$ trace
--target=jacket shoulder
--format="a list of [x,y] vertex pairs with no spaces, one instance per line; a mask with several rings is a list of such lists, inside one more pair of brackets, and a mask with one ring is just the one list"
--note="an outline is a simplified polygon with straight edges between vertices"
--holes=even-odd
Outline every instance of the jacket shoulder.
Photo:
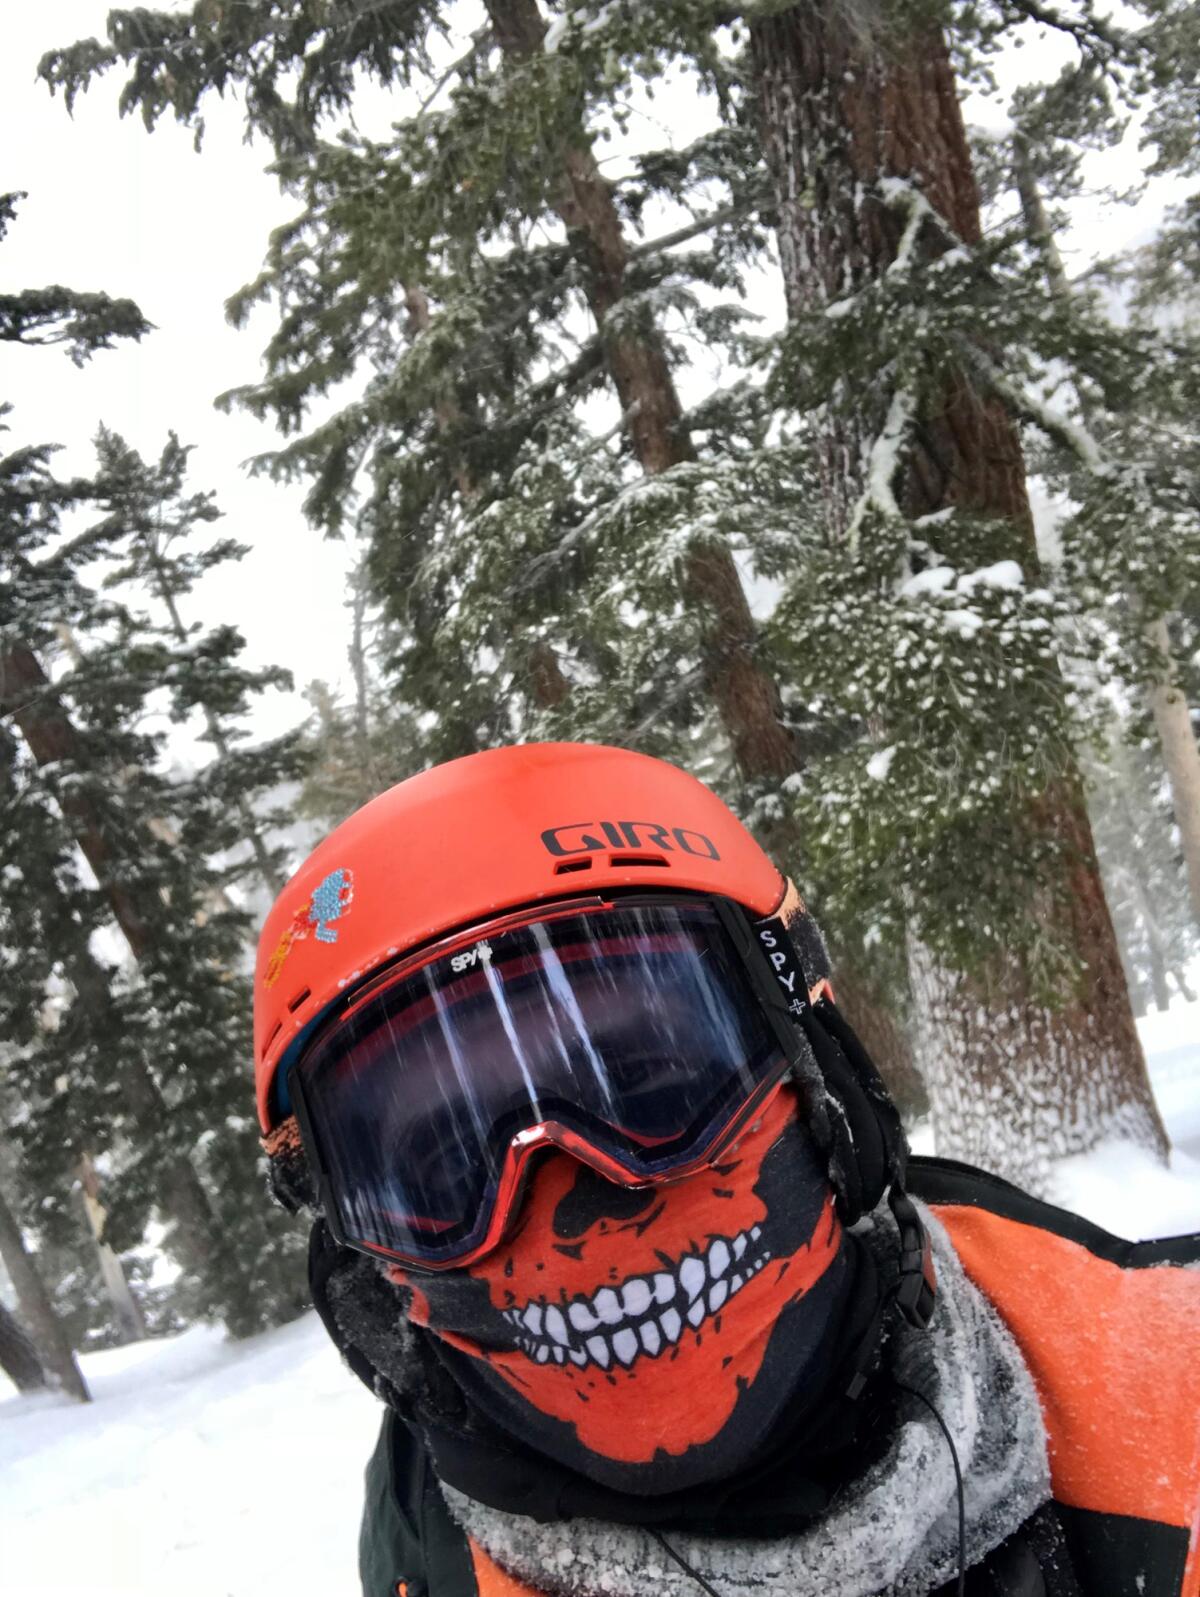
[[996,1175],[956,1160],[916,1155],[908,1163],[907,1188],[912,1195],[937,1208],[974,1207],[1075,1243],[1096,1257],[1126,1270],[1169,1264],[1180,1265],[1200,1264],[1200,1232],[1138,1242],[1115,1236],[1081,1216],[1037,1198]]
[[1200,1237],[1193,1235],[1138,1243],[1114,1236],[1081,1217],[1035,1198],[993,1175],[947,1159],[915,1159],[910,1166],[909,1190],[926,1202],[945,1227],[964,1270],[1006,1324],[1025,1358],[1039,1394],[1046,1428],[1053,1494],[1083,1591],[1110,1597],[1200,1597],[1200,1544],[1195,1537],[1200,1494],[1200,1306]]
[[376,1448],[367,1466],[365,1500],[359,1540],[359,1563],[363,1597],[443,1597],[477,1597],[478,1590],[470,1551],[465,1537],[450,1517],[424,1448],[399,1415],[389,1409],[384,1416]]

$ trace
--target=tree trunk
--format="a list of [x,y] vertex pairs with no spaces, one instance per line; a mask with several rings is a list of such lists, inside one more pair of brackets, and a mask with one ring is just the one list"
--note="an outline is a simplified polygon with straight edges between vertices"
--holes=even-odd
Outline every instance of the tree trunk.
[[24,1320],[30,1328],[37,1357],[44,1369],[62,1389],[82,1402],[91,1401],[89,1393],[64,1330],[56,1315],[33,1259],[26,1248],[20,1229],[4,1197],[0,1191],[0,1254],[14,1287]]
[[[778,688],[756,659],[756,628],[734,558],[723,542],[693,542],[685,556],[685,596],[704,618],[706,679],[740,770],[750,778],[781,779],[795,772],[801,760],[792,735],[783,722]],[[655,332],[621,332],[605,337],[605,358],[637,460],[648,477],[695,458],[664,346]],[[600,171],[582,124],[563,154],[563,173],[557,211],[578,246],[584,265],[587,298],[598,328],[604,333],[606,318],[625,294],[630,252],[610,187]],[[535,0],[487,0],[487,9],[502,51],[513,58],[527,58],[542,51],[546,24]]]
[[[1151,692],[1152,708],[1170,786],[1173,812],[1179,830],[1193,916],[1200,925],[1200,751],[1192,727],[1189,707],[1183,691],[1171,684],[1169,677],[1154,684]],[[1147,626],[1149,641],[1170,666],[1171,648],[1166,618],[1162,616]]]
[[[953,970],[910,937],[909,958],[922,1064],[939,1151],[984,1164],[1029,1187],[1044,1186],[1049,1158],[1085,1150],[1108,1135],[1129,1135],[1164,1156],[1167,1142],[1150,1088],[1099,875],[1078,770],[1069,765],[1049,791],[1027,797],[1033,823],[1064,847],[1071,862],[1053,885],[1029,884],[1029,916],[1053,927],[1086,967],[1087,981],[1052,1010],[1039,1001],[1031,973],[1022,957],[996,955],[982,971]],[[966,244],[981,237],[978,196],[945,37],[931,24],[901,34],[880,0],[809,0],[750,26],[762,140],[776,191],[780,252],[790,317],[809,317],[883,274],[896,257],[906,221],[879,190],[887,178],[908,181]],[[1032,585],[1039,570],[1018,434],[1000,401],[981,395],[961,372],[950,381],[941,401],[919,416],[897,499],[912,518],[952,507],[995,519],[986,559],[1016,558]],[[865,462],[893,401],[881,392],[873,404],[829,413],[822,441],[824,487],[834,536],[846,539],[864,486]],[[923,259],[947,247],[925,231]]]
[[[52,686],[35,654],[19,643],[0,654],[0,715],[12,716],[39,767],[60,761],[75,763],[80,770],[88,768],[79,734],[53,695]],[[110,906],[136,960],[143,961],[152,949],[152,919],[122,876],[122,860],[113,843],[108,823],[85,790],[71,783],[58,796],[62,811]]]
[[13,1315],[0,1302],[0,1367],[20,1393],[44,1389],[48,1383],[46,1375],[33,1344]]
[[141,1311],[132,1293],[117,1255],[104,1239],[105,1210],[100,1198],[100,1183],[93,1159],[86,1151],[78,1161],[77,1171],[83,1208],[97,1251],[101,1276],[122,1341],[129,1342],[145,1339],[145,1326]]
[[831,947],[834,975],[832,984],[839,1008],[843,1010],[877,1068],[905,1122],[910,1123],[929,1114],[931,1108],[926,1086],[914,1060],[910,1042],[876,987],[854,961],[841,957],[834,939]]

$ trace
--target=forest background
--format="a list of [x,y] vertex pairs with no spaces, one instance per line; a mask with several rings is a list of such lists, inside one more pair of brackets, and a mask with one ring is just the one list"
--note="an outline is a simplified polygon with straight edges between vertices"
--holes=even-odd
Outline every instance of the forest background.
[[244,1336],[303,1308],[303,1236],[265,1201],[248,1091],[249,954],[255,921],[311,841],[372,793],[438,759],[521,738],[582,737],[629,744],[683,762],[722,791],[799,881],[832,940],[841,997],[912,1118],[929,1117],[938,1148],[1051,1192],[1056,1161],[1119,1137],[1169,1157],[1133,1020],[1187,987],[1200,921],[1200,771],[1195,736],[1198,513],[1196,377],[1200,24],[1190,6],[832,0],[802,5],[206,0],[167,11],[111,12],[80,2],[6,26],[7,116],[20,103],[40,136],[6,140],[0,309],[8,430],[0,474],[0,1096],[0,1250],[15,1289],[0,1313],[0,1356],[15,1379],[81,1385],[71,1351],[213,1317]]

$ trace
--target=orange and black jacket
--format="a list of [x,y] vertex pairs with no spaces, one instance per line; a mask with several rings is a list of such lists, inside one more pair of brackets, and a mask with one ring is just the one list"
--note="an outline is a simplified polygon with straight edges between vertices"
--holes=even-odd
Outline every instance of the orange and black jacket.
[[[952,1160],[915,1158],[909,1163],[909,1190],[930,1205],[950,1235],[967,1273],[998,1311],[1022,1350],[1038,1388],[1047,1430],[1053,1502],[967,1577],[970,1597],[1200,1597],[1200,1234],[1136,1244],[1113,1236],[1079,1217],[1035,1199],[1002,1180]],[[367,1496],[359,1551],[365,1597],[539,1597],[499,1569],[451,1520],[422,1444],[396,1414],[389,1412],[367,1474]]]

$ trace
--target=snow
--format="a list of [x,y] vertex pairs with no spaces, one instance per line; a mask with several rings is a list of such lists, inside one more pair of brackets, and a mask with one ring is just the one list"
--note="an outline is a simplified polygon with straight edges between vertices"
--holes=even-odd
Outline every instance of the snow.
[[1157,1101],[1173,1145],[1169,1169],[1162,1166],[1142,1149],[1121,1141],[1107,1142],[1088,1154],[1064,1161],[1057,1167],[1055,1201],[1081,1213],[1115,1234],[1135,1238],[1200,1231],[1200,1005],[1177,1000],[1166,1013],[1152,1012],[1138,1023]]
[[976,635],[984,624],[983,618],[975,612],[965,609],[957,608],[944,611],[941,616],[941,623],[944,629],[958,634],[968,640]]
[[1012,591],[1022,588],[1024,580],[1020,565],[1014,560],[1006,559],[984,568],[959,576],[956,586],[960,592],[968,592],[977,587],[985,587]]
[[886,780],[893,760],[897,751],[894,745],[876,752],[867,760],[866,771],[869,778],[879,781]]
[[[209,1328],[194,1328],[180,1336],[85,1356],[80,1360],[95,1400],[86,1408],[51,1394],[17,1396],[0,1376],[0,1591],[11,1597],[146,1597],[256,1597],[276,1591],[295,1597],[337,1597],[357,1591],[356,1546],[364,1469],[378,1429],[379,1406],[341,1364],[317,1318],[313,1315],[240,1345]],[[1179,1003],[1138,1023],[1156,1092],[1176,1148],[1168,1170],[1129,1145],[1109,1145],[1059,1166],[1057,1200],[1119,1234],[1136,1237],[1200,1230],[1200,1004]]]
[[289,1597],[331,1597],[356,1591],[356,1538],[362,1503],[362,1475],[378,1429],[379,1406],[341,1364],[315,1314],[240,1345],[211,1328],[195,1327],[180,1336],[85,1356],[80,1360],[95,1400],[88,1407],[46,1394],[16,1396],[0,1376],[0,1590],[8,1597],[145,1597],[261,1597],[264,1592],[287,1592]]
[[931,567],[918,572],[907,578],[900,586],[898,591],[901,598],[914,598],[926,593],[937,593],[945,591],[954,581],[957,574],[952,567],[943,565]]

